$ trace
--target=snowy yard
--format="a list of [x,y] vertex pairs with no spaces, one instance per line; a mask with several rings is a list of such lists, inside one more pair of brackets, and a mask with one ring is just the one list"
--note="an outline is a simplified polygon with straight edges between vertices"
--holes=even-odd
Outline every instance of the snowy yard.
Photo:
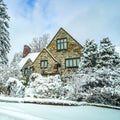
[[120,110],[104,108],[91,106],[62,106],[46,105],[34,104],[16,103],[10,103],[0,102],[0,120],[119,120],[120,118]]

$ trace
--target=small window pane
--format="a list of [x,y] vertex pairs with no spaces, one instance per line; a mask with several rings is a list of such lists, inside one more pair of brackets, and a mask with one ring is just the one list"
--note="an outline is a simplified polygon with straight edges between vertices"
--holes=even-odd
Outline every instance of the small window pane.
[[64,49],[67,49],[67,43],[65,41],[64,45]]
[[57,40],[57,43],[60,43],[60,40]]
[[60,44],[57,45],[58,50],[60,50]]
[[64,41],[63,39],[60,40],[62,44]]
[[73,66],[77,66],[77,62],[76,59],[73,59]]
[[69,67],[69,60],[66,60],[66,67]]
[[47,67],[47,61],[44,62],[44,67]]
[[64,45],[65,44],[61,43],[61,49],[64,49]]
[[67,42],[67,39],[64,39],[64,42]]
[[81,59],[77,59],[77,66],[79,66],[80,60]]
[[69,60],[70,63],[70,67],[72,67],[72,60]]
[[41,63],[41,67],[45,66],[44,65],[43,60]]

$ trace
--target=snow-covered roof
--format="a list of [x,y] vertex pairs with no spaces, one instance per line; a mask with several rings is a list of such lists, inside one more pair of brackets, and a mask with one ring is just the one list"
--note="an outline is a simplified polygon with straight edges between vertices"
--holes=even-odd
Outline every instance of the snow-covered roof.
[[21,69],[24,65],[29,59],[33,62],[34,62],[34,61],[37,57],[39,54],[39,52],[35,53],[29,53],[26,57],[22,58],[22,59],[19,64],[19,66]]

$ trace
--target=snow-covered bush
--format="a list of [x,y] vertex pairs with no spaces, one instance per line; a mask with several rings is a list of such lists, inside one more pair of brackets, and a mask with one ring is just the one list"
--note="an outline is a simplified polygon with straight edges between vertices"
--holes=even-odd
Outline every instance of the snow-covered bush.
[[[69,98],[73,100],[77,100],[79,101],[83,100],[89,102],[94,102],[108,104],[116,105],[120,105],[120,101],[119,103],[120,97],[120,63],[119,61],[120,57],[115,55],[115,51],[113,46],[109,40],[108,38],[104,38],[100,43],[100,48],[97,53],[97,51],[96,46],[94,50],[90,48],[94,48],[95,45],[89,41],[87,41],[84,49],[83,50],[83,56],[81,57],[81,61],[79,69],[77,74],[72,76],[71,80],[71,84],[72,90],[71,94],[69,94]],[[95,59],[91,56],[94,56],[94,53],[98,54]],[[95,60],[93,63],[93,59]],[[95,65],[94,63],[95,61]]]
[[107,87],[102,88],[102,89],[98,87],[95,88],[91,90],[91,94],[88,95],[86,100],[87,102],[96,103],[108,104],[113,105],[120,106],[120,92],[119,94],[120,91],[116,91],[116,89],[115,88]]
[[19,68],[16,64],[16,66],[11,66],[4,64],[0,64],[0,94],[6,94],[6,90],[5,87],[6,81],[10,78],[8,77],[21,78],[21,73]]
[[19,80],[14,78],[9,78],[6,83],[6,85],[7,91],[9,96],[14,97],[24,97],[24,93],[25,87],[22,82],[22,81]]
[[62,83],[59,75],[54,76],[44,77],[39,74],[35,73],[33,73],[30,77],[30,79],[28,83],[28,85],[25,90],[25,96],[30,97],[45,98],[61,98],[61,95]]
[[[88,84],[91,82],[95,83],[93,82],[95,81],[94,77],[91,79],[90,73],[93,77],[94,75],[95,74],[91,74],[91,71],[87,71],[87,74],[81,73],[76,74],[72,75],[69,81],[69,83],[67,83],[69,90],[67,94],[68,99],[74,100],[77,101],[81,101],[86,98],[85,95],[86,97],[89,93],[90,87]],[[91,88],[93,86],[91,83]]]
[[71,80],[72,76],[73,75],[66,75],[68,76],[64,75],[66,76],[63,75],[61,78],[62,83],[61,90],[60,89],[62,99],[68,99],[68,100],[72,97],[71,94],[73,90],[71,86],[72,86],[72,81],[71,83],[72,78]]
[[71,79],[70,83],[68,84],[70,89],[69,90],[67,96],[68,94],[68,99],[79,101],[83,101],[99,103],[108,104],[116,105],[120,105],[120,73],[118,77],[115,71],[111,71],[107,69],[104,68],[104,69],[98,71],[90,72],[90,71],[86,74],[84,74],[80,73],[72,76]]

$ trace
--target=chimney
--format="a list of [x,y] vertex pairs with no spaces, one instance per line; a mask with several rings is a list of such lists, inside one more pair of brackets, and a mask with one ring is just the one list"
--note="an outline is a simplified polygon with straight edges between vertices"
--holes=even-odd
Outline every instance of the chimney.
[[28,45],[24,45],[23,54],[23,58],[27,56],[31,51],[31,49]]

